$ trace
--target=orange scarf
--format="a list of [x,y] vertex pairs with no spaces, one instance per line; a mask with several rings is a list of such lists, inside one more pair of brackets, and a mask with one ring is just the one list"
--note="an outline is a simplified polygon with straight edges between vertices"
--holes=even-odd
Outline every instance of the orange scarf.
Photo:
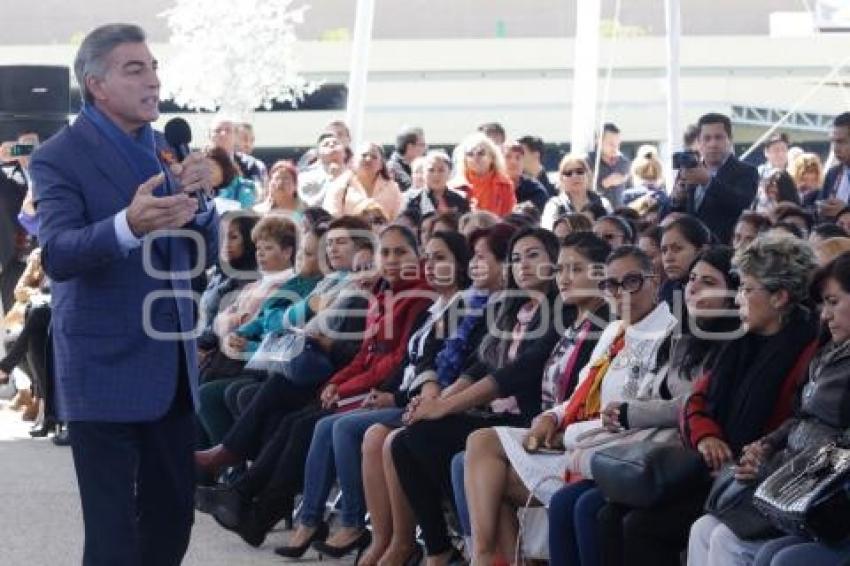
[[607,353],[592,363],[588,375],[571,397],[566,409],[562,424],[563,429],[573,423],[597,418],[601,412],[601,385],[612,361],[624,347],[624,331],[622,329],[609,348]]
[[471,186],[470,199],[478,210],[487,210],[501,217],[511,213],[517,202],[513,183],[506,177],[500,175],[494,171],[482,176],[467,170],[467,178]]

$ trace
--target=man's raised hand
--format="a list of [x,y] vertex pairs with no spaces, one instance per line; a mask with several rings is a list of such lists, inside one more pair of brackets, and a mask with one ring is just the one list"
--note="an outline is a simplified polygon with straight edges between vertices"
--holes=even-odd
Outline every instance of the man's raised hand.
[[128,225],[132,233],[139,238],[155,230],[180,228],[192,220],[197,210],[197,201],[185,194],[180,194],[160,197],[154,196],[153,191],[165,181],[165,173],[159,173],[146,181],[139,186],[133,199],[127,209],[126,216]]

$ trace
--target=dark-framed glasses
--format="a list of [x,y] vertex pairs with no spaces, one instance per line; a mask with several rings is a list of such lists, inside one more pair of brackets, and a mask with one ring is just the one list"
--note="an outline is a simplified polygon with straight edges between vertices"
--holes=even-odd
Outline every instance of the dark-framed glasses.
[[635,293],[641,290],[646,280],[655,277],[655,274],[631,273],[626,275],[620,280],[611,277],[603,279],[598,285],[601,291],[614,295],[622,291],[629,293]]

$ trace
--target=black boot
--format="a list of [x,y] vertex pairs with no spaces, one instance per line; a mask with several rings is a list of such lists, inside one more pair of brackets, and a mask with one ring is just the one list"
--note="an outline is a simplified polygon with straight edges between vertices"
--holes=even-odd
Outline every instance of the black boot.
[[247,513],[243,514],[243,520],[237,530],[238,534],[251,546],[258,547],[263,543],[268,533],[283,519],[291,519],[293,511],[293,498],[285,494],[271,493],[264,493],[254,501]]
[[224,528],[237,533],[239,528],[244,521],[249,512],[251,505],[251,501],[236,489],[232,487],[224,487],[222,488],[210,488],[210,492],[206,494],[209,498],[209,504],[212,514],[217,522]]

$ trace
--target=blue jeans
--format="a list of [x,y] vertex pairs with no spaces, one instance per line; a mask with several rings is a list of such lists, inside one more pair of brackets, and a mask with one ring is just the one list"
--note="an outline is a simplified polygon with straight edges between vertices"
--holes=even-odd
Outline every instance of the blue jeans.
[[595,566],[601,563],[601,541],[596,516],[605,503],[602,494],[593,481],[585,480],[561,488],[551,499],[548,513],[549,525],[550,565],[555,566]]
[[755,558],[753,566],[808,566],[817,565],[829,566],[847,563],[850,558],[850,543],[845,542],[837,546],[831,547],[796,536],[788,536],[769,541],[760,549]]
[[451,464],[451,476],[453,492],[453,496],[458,517],[463,533],[465,537],[471,537],[471,523],[468,508],[468,504],[465,496],[464,475],[464,465],[465,451],[457,453],[452,459]]
[[361,460],[361,445],[367,429],[374,424],[396,421],[402,414],[404,409],[396,408],[373,410],[360,410],[348,413],[330,415],[321,419],[316,425],[305,465],[303,498],[298,517],[299,524],[315,528],[323,519],[326,502],[336,479],[342,491],[339,524],[344,527],[364,527],[366,510],[365,497],[363,491]]

